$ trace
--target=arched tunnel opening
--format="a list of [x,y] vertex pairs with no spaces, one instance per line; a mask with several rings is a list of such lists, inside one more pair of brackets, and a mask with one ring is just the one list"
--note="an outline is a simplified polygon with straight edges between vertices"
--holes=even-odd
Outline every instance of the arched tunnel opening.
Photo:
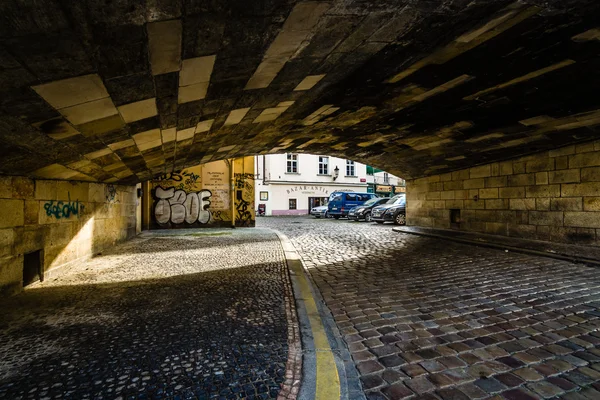
[[[600,398],[599,306],[600,224],[600,23],[600,3],[592,0],[396,1],[329,0],[319,1],[279,0],[86,0],[73,3],[57,0],[8,0],[0,3],[0,346],[0,398],[136,398],[361,399]],[[399,199],[386,204],[377,197]]]

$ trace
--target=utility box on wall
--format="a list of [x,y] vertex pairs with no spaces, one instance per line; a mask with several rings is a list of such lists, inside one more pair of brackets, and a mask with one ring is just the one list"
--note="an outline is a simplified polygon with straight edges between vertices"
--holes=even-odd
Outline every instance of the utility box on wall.
[[152,229],[232,226],[232,212],[235,219],[235,226],[246,227],[255,227],[254,194],[254,165],[252,156],[233,160],[233,183],[231,172],[232,166],[230,160],[222,160],[196,166],[165,174],[152,181],[149,185],[145,185],[150,193],[143,194],[150,208],[148,226]]

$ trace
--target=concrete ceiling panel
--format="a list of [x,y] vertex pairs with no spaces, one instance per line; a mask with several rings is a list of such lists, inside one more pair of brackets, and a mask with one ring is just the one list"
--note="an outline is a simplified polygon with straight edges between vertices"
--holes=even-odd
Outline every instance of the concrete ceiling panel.
[[40,96],[56,109],[60,109],[109,97],[109,95],[100,76],[96,74],[92,74],[79,77],[66,79],[35,86],[32,87]]
[[151,117],[158,115],[156,104],[156,99],[152,98],[137,102],[123,105],[118,107],[118,110],[121,115],[126,123],[132,122]]
[[388,0],[299,1],[255,0],[250,3],[233,0],[186,2],[163,0],[100,2],[36,2],[36,7],[10,2],[0,7],[9,18],[0,29],[0,172],[60,179],[88,179],[129,183],[152,178],[167,168],[181,168],[224,157],[292,151],[337,155],[370,164],[407,178],[446,172],[600,138],[599,102],[600,6],[593,0],[550,0],[477,2],[438,0],[400,2]]

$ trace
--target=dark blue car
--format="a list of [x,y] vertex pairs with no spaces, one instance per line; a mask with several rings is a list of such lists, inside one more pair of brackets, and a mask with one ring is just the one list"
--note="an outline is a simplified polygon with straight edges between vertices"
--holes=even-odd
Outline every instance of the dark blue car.
[[330,195],[328,206],[328,215],[336,219],[347,216],[350,209],[360,205],[373,198],[377,198],[378,196],[372,193],[364,193],[337,191]]

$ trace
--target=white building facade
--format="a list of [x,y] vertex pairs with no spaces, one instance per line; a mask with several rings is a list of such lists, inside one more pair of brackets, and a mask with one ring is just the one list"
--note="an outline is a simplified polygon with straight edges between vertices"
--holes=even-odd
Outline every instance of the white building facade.
[[[368,175],[366,165],[350,160],[324,155],[318,155],[295,153],[285,154],[261,155],[255,157],[255,171],[257,178],[255,184],[256,205],[259,210],[264,209],[265,215],[299,215],[308,214],[312,207],[326,204],[331,193],[335,191],[348,191],[361,193],[372,192],[379,186],[385,190],[388,185],[392,189],[392,183],[383,183],[383,170]],[[387,174],[385,179],[389,182],[397,183],[398,178]],[[393,194],[393,189],[388,192],[377,193],[384,196]],[[375,184],[375,180],[380,180],[380,184]]]

